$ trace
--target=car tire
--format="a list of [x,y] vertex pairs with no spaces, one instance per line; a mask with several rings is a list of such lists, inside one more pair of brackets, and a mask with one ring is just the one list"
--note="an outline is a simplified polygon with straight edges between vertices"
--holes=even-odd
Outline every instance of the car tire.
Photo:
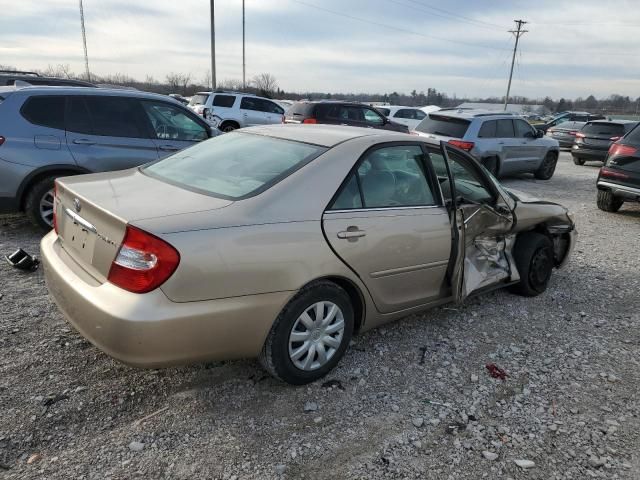
[[539,168],[534,173],[535,178],[542,180],[547,180],[551,179],[554,173],[557,164],[558,156],[556,152],[548,152]]
[[515,260],[516,266],[520,276],[520,282],[509,288],[512,292],[520,295],[530,297],[539,295],[545,291],[550,280],[554,264],[553,249],[553,245],[550,239],[543,234],[531,232],[527,232],[519,236],[516,242],[513,255]]
[[40,180],[31,187],[28,191],[25,200],[25,212],[30,221],[35,225],[44,231],[50,231],[53,227],[53,201],[54,183],[57,176],[49,176]]
[[220,125],[219,129],[223,132],[227,133],[240,128],[240,125],[235,122],[231,121],[225,121]]
[[495,177],[498,178],[499,172],[499,161],[498,157],[493,156],[491,157],[487,157],[483,159],[482,163],[485,168]]
[[573,161],[575,165],[583,166],[585,163],[585,159],[579,157],[573,156]]
[[607,190],[598,190],[597,197],[597,206],[600,210],[608,212],[613,213],[617,212],[621,207],[624,202],[622,199],[615,197],[611,191]]
[[[275,321],[260,353],[259,360],[264,369],[273,376],[289,384],[300,385],[310,383],[324,376],[335,367],[348,347],[354,329],[354,311],[348,294],[340,287],[330,281],[319,281],[304,287],[284,308]],[[314,318],[318,315],[317,305],[322,304],[323,319]],[[333,339],[330,344],[322,341],[329,341],[329,336]],[[332,312],[333,319],[329,320]],[[319,354],[324,351],[324,356]]]

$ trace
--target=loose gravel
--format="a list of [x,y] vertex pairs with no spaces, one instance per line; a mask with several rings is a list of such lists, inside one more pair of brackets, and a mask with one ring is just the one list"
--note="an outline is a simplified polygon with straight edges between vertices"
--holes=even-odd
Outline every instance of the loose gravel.
[[[534,181],[529,175],[503,181],[506,185],[568,206],[575,214],[579,232],[578,245],[567,268],[554,274],[549,290],[537,298],[523,298],[500,291],[471,299],[462,306],[445,306],[357,336],[339,367],[322,381],[297,389],[268,378],[254,361],[224,362],[161,370],[138,370],[117,363],[88,343],[67,324],[48,297],[41,270],[28,275],[0,262],[0,477],[10,479],[299,479],[480,479],[640,479],[640,329],[639,268],[640,206],[624,206],[619,214],[608,214],[595,208],[595,163],[578,168],[564,152],[552,181]],[[0,216],[0,253],[6,254],[19,247],[36,253],[40,234],[21,216]],[[504,381],[491,377],[485,365],[493,363],[508,373]]]

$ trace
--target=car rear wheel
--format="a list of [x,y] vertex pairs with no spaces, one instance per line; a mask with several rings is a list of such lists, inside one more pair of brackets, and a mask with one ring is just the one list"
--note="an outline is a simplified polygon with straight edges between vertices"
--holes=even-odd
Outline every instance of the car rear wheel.
[[219,129],[224,132],[227,133],[240,128],[239,124],[235,122],[229,121],[225,121],[220,125]]
[[621,207],[624,202],[622,199],[615,197],[611,191],[607,190],[598,190],[597,199],[597,205],[599,209],[608,212],[614,213],[618,211]]
[[276,320],[266,340],[259,358],[261,365],[274,377],[291,384],[300,385],[312,382],[322,377],[335,367],[345,352],[353,333],[354,321],[354,313],[349,296],[343,289],[331,282],[321,281],[310,285],[301,290],[282,311]]
[[585,160],[584,159],[579,157],[573,156],[573,161],[575,165],[577,165],[581,166],[585,164]]
[[558,158],[557,153],[553,152],[548,152],[538,170],[534,172],[535,178],[543,180],[547,180],[551,178],[554,174]]
[[511,287],[511,291],[520,295],[527,296],[537,296],[545,291],[550,280],[554,264],[553,253],[553,245],[550,239],[544,235],[531,232],[520,235],[516,242],[514,250],[514,257],[517,269],[520,275],[520,282]]
[[31,187],[27,194],[25,201],[25,213],[33,224],[39,227],[43,230],[47,231],[53,228],[54,184],[56,176],[49,176],[39,181]]

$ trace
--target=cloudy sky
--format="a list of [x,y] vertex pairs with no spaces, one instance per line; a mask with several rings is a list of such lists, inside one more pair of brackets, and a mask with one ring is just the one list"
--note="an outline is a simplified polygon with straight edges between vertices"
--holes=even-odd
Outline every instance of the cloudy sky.
[[[538,97],[608,96],[612,93],[640,97],[640,11],[636,0],[437,0],[246,0],[247,77],[263,72],[273,73],[282,88],[289,91],[378,92],[425,90],[429,87],[460,96],[503,96],[511,57],[513,19],[528,19],[528,33],[522,37],[511,94]],[[149,75],[162,80],[168,72],[187,72],[197,79],[204,78],[210,67],[209,6],[208,0],[84,0],[90,69],[98,74],[121,73],[142,79]],[[45,68],[49,65],[69,64],[76,73],[83,70],[81,35],[77,0],[0,0],[0,64],[26,69]],[[241,0],[216,0],[217,71],[219,79],[242,78]]]

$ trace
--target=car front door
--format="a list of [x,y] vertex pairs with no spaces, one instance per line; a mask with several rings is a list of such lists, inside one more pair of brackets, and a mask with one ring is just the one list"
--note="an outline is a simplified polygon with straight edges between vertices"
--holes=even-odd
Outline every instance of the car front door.
[[92,172],[118,170],[138,166],[158,159],[157,148],[150,135],[144,112],[137,99],[130,97],[100,96],[83,96],[69,95],[67,99],[67,110],[65,118],[66,141],[69,149],[78,165]]
[[520,152],[519,157],[523,160],[526,171],[532,171],[536,169],[543,159],[546,153],[545,140],[538,138],[536,130],[527,122],[521,119],[514,119],[515,136],[520,145]]
[[152,131],[153,139],[158,151],[158,156],[162,158],[208,138],[209,134],[207,127],[194,115],[182,108],[165,102],[152,100],[142,100],[141,103],[149,122],[149,127]]
[[323,217],[323,228],[327,239],[336,253],[362,280],[370,292],[378,311],[387,313],[425,304],[448,295],[448,286],[445,279],[451,251],[451,228],[447,210],[443,204],[435,177],[428,168],[420,144],[403,142],[378,146],[364,154],[340,188]]
[[479,290],[519,279],[511,253],[516,236],[510,232],[515,222],[511,207],[502,197],[478,163],[443,143],[438,151],[430,151],[430,158],[437,173],[444,197],[452,211],[453,235],[454,239],[449,269],[453,298],[460,303],[470,294]]

